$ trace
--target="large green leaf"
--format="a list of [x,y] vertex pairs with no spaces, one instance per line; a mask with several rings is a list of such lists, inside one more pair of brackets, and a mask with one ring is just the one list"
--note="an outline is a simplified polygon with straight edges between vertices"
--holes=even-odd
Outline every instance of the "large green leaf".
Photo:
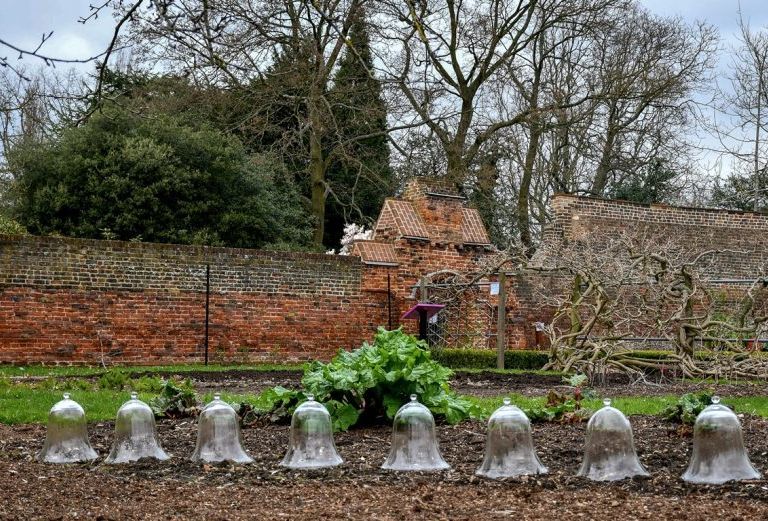
[[[387,331],[380,328],[372,343],[350,352],[341,351],[328,363],[313,362],[306,370],[301,382],[306,390],[313,393],[318,400],[326,404],[333,418],[335,428],[344,430],[357,423],[360,418],[373,419],[380,417],[392,418],[411,393],[419,394],[419,400],[432,410],[435,415],[443,417],[450,423],[455,423],[472,416],[474,408],[470,403],[457,397],[450,391],[448,380],[452,374],[451,370],[432,360],[426,344],[399,330]],[[262,402],[272,405],[278,413],[273,416],[283,419],[285,413],[292,410],[298,401],[295,392],[276,387],[273,393],[265,391],[260,398]]]

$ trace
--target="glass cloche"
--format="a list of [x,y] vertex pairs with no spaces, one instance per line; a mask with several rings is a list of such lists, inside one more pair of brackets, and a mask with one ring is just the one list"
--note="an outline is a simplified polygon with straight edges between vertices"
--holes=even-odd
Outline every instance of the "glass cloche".
[[588,423],[587,428],[584,461],[577,475],[598,481],[613,481],[638,476],[648,476],[648,473],[639,460],[635,450],[630,422],[622,412],[611,406],[611,400],[605,399],[603,407],[593,414]]
[[86,417],[83,408],[76,402],[71,399],[69,394],[65,393],[62,400],[55,404],[50,411],[45,442],[37,457],[38,461],[50,463],[70,463],[88,461],[96,459],[98,455],[91,446],[88,439]]
[[241,443],[239,423],[236,412],[231,406],[220,399],[220,395],[216,394],[211,402],[204,407],[200,414],[198,422],[198,429],[197,444],[191,460],[197,462],[221,462],[228,461],[238,463],[249,463],[253,461],[244,450]]
[[390,470],[407,471],[430,471],[441,470],[450,468],[440,454],[433,415],[428,408],[418,402],[416,395],[411,395],[410,402],[402,406],[395,415],[390,453],[382,468]]
[[150,407],[145,403],[137,398],[135,391],[129,400],[122,405],[118,411],[115,424],[115,437],[111,452],[104,462],[110,464],[131,462],[146,458],[151,458],[163,461],[169,458],[160,445],[157,435],[154,414]]
[[481,465],[476,471],[476,475],[494,479],[531,474],[543,474],[547,472],[547,468],[542,465],[534,450],[530,421],[523,411],[517,407],[510,404],[510,398],[505,398],[502,406],[497,409],[489,419],[485,450],[485,457]]
[[290,431],[289,448],[280,465],[295,469],[321,468],[335,466],[342,463],[342,459],[338,454],[334,443],[331,418],[329,413],[324,405],[314,400],[314,396],[307,394],[307,400],[298,407],[292,416]]
[[710,405],[699,414],[694,426],[693,452],[688,469],[682,476],[683,480],[694,483],[720,484],[730,481],[760,479],[761,475],[751,464],[744,445],[740,421],[731,409],[719,403],[719,397],[713,396]]

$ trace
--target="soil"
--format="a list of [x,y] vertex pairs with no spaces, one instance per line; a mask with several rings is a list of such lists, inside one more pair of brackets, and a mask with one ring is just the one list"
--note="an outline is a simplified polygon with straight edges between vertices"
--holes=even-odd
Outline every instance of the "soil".
[[[198,465],[187,460],[195,445],[196,427],[194,420],[163,420],[157,426],[165,449],[175,457],[166,462],[143,461],[135,464],[111,466],[102,464],[48,465],[35,462],[33,457],[42,445],[46,431],[43,425],[0,426],[0,477],[4,478],[0,517],[4,519],[312,519],[399,520],[424,519],[674,519],[768,519],[768,482],[761,480],[715,486],[688,485],[679,479],[687,464],[692,440],[672,425],[656,417],[635,416],[631,418],[639,456],[652,477],[602,484],[575,477],[582,455],[585,424],[535,424],[534,439],[542,462],[549,467],[549,475],[494,482],[473,475],[483,456],[485,425],[475,422],[438,427],[443,455],[453,469],[436,473],[395,473],[379,470],[389,448],[390,430],[384,426],[360,429],[336,435],[338,450],[346,463],[333,469],[298,472],[278,467],[288,440],[288,426],[268,426],[243,429],[244,445],[255,461],[252,465]],[[768,471],[768,420],[748,416],[742,418],[746,443],[753,463],[762,472]],[[89,425],[91,441],[101,455],[108,453],[113,425],[108,422]]]
[[[768,383],[733,383],[717,384],[665,379],[638,381],[621,374],[614,374],[593,386],[599,396],[613,397],[620,396],[641,396],[680,395],[690,392],[709,391],[718,393],[724,396],[751,396],[768,394]],[[560,376],[528,373],[511,375],[491,372],[472,373],[458,371],[451,380],[452,389],[459,393],[480,396],[498,396],[508,393],[514,393],[533,397],[544,396],[552,389],[564,390],[569,388],[563,382]],[[181,378],[189,378],[199,392],[216,391],[245,394],[256,393],[268,388],[279,385],[289,388],[300,388],[302,372],[296,371],[280,371],[268,372],[245,370],[222,372],[193,372],[176,375],[169,373],[162,376],[177,376]]]
[[[768,382],[708,383],[695,382],[656,376],[640,380],[621,374],[613,374],[591,386],[599,396],[611,397],[624,396],[643,396],[680,395],[691,392],[710,391],[725,396],[751,396],[768,394]],[[190,380],[198,392],[227,392],[235,394],[254,394],[278,385],[289,388],[301,388],[302,372],[289,370],[273,371],[243,370],[195,371],[179,373],[168,372],[134,373],[133,377],[148,376],[173,377]],[[498,396],[511,393],[534,397],[546,396],[550,389],[567,390],[560,376],[528,373],[510,375],[491,372],[467,372],[457,371],[451,381],[452,389],[459,393],[480,396]],[[24,376],[11,378],[18,382],[42,380],[49,377]],[[78,376],[66,376],[61,378],[83,378]],[[98,377],[90,377],[95,381]]]

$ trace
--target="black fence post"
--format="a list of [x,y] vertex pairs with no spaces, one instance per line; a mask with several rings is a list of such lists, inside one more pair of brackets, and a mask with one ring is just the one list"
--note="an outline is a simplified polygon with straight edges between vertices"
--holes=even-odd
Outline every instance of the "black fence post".
[[204,362],[207,367],[209,359],[209,312],[210,290],[210,264],[206,264],[206,289],[205,312],[205,330],[204,353]]

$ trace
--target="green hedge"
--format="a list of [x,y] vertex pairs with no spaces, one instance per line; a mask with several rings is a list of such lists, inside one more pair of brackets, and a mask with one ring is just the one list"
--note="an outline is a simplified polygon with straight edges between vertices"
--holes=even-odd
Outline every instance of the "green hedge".
[[[453,349],[448,348],[432,351],[432,358],[448,367],[456,369],[464,368],[471,369],[491,369],[496,368],[496,352],[492,350],[472,349]],[[507,350],[505,354],[505,369],[539,370],[548,362],[548,351],[516,350]],[[632,357],[650,360],[661,360],[670,355],[671,351],[651,350],[633,351]],[[718,355],[729,354],[724,352],[700,351],[696,353],[696,358],[703,360],[711,359]],[[760,358],[768,358],[768,353],[760,352],[752,354]]]
[[[699,360],[709,360],[717,358],[719,356],[740,356],[745,357],[750,356],[763,359],[768,358],[768,353],[760,351],[749,353],[739,353],[727,351],[716,351],[704,350],[695,352],[695,358]],[[643,351],[635,351],[631,353],[632,357],[653,360],[659,360],[667,358],[671,354],[675,354],[671,351],[651,350],[645,350]]]
[[[432,352],[432,358],[444,365],[453,368],[484,369],[496,368],[496,352],[491,350],[469,349],[441,349]],[[510,369],[539,370],[548,362],[548,353],[544,351],[516,350],[505,351],[505,368]]]

